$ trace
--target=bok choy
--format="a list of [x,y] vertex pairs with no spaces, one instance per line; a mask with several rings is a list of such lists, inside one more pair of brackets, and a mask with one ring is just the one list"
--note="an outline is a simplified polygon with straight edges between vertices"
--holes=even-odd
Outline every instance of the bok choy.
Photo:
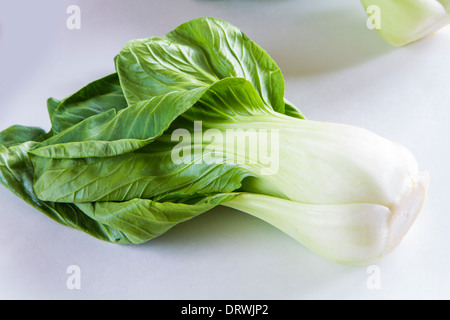
[[220,205],[246,212],[267,222],[287,233],[306,247],[326,258],[344,264],[367,264],[378,260],[398,245],[413,223],[425,201],[428,177],[420,171],[414,157],[402,146],[364,129],[347,125],[309,120],[284,98],[284,80],[280,69],[267,53],[237,28],[224,21],[212,18],[198,18],[183,24],[164,36],[133,40],[127,43],[114,59],[116,72],[89,84],[65,99],[49,98],[47,106],[52,126],[48,133],[40,128],[13,126],[0,133],[0,181],[17,195],[54,220],[106,241],[122,244],[140,244],[161,235],[173,227]]

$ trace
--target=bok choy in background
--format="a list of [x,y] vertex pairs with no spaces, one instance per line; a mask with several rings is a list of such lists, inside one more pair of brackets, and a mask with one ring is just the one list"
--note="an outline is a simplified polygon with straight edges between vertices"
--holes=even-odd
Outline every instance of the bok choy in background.
[[235,208],[260,218],[285,232],[313,251],[326,258],[344,264],[367,264],[376,261],[396,247],[414,222],[426,198],[428,176],[420,171],[414,157],[403,147],[364,129],[347,125],[309,120],[284,96],[284,80],[279,68],[267,53],[233,25],[215,18],[198,18],[181,25],[164,36],[133,40],[127,43],[115,58],[116,72],[91,83],[65,99],[49,98],[47,105],[52,127],[49,132],[33,127],[13,126],[0,133],[0,181],[15,194],[56,221],[106,241],[124,244],[143,243],[163,234],[171,228],[219,205]]
[[383,39],[394,46],[404,46],[414,42],[423,38],[442,28],[450,23],[450,0],[361,0],[364,7],[370,16],[370,21]]

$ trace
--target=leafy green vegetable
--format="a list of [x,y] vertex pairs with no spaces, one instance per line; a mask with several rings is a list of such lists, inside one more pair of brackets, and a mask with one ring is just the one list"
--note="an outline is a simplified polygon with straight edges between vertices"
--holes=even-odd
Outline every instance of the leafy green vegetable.
[[341,263],[363,264],[375,261],[397,246],[412,224],[424,203],[428,177],[420,172],[413,156],[401,146],[363,129],[346,125],[308,120],[284,97],[284,81],[280,70],[267,53],[250,40],[236,27],[215,18],[198,18],[183,24],[165,36],[129,41],[115,58],[116,73],[93,82],[65,99],[48,98],[47,107],[52,124],[51,130],[14,126],[0,133],[0,177],[3,184],[23,199],[55,220],[106,241],[138,244],[159,236],[173,227],[219,205],[235,208],[265,220],[324,257]]
[[394,46],[404,46],[421,39],[440,29],[450,23],[450,0],[361,0],[362,4],[373,20],[380,20],[375,25],[378,32],[383,39]]

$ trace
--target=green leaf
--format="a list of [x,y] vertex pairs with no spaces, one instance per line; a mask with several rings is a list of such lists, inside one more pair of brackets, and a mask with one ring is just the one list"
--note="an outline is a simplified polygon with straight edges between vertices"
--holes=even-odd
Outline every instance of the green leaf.
[[197,102],[202,95],[208,88],[199,88],[191,91],[175,91],[140,102],[118,112],[112,109],[88,118],[39,144],[31,153],[41,157],[64,158],[99,157],[119,155],[139,149],[154,140],[164,132],[178,116]]
[[114,239],[114,242],[126,244],[126,243],[139,244],[150,240],[161,235],[180,223],[188,221],[201,214],[212,209],[222,203],[232,199],[237,195],[231,194],[219,194],[212,196],[193,200],[188,204],[183,203],[159,202],[142,199],[135,199],[124,202],[110,202],[78,203],[77,205],[82,211],[97,221],[116,230],[121,230],[123,237]]
[[208,86],[224,78],[237,77],[246,79],[253,85],[261,97],[265,105],[280,113],[284,113],[285,108],[284,95],[284,82],[280,69],[268,54],[261,48],[253,42],[240,30],[227,22],[213,18],[197,18],[181,25],[165,36],[129,41],[116,58],[116,67],[126,99],[131,104],[173,91],[186,90]]
[[50,119],[54,118],[53,117],[54,113],[60,104],[61,104],[61,100],[56,99],[56,98],[51,97],[47,99],[47,108]]
[[296,108],[293,104],[286,99],[285,100],[285,110],[284,114],[291,117],[301,119],[306,119],[306,118],[301,111]]
[[28,156],[28,152],[41,138],[44,131],[37,128],[15,126],[0,132],[0,182],[13,193],[27,203],[50,218],[59,223],[66,226],[83,231],[99,239],[107,241],[112,241],[118,237],[123,237],[120,231],[114,230],[113,228],[100,224],[86,215],[73,204],[45,202],[39,199],[34,193],[33,186],[34,173],[32,164]]
[[[243,168],[225,159],[221,162],[207,163],[203,158],[208,155],[203,149],[199,156],[194,155],[197,151],[195,146],[189,146],[189,155],[184,154],[182,161],[174,162],[171,155],[176,146],[174,142],[168,141],[160,145],[159,141],[135,152],[113,157],[74,159],[56,159],[36,157],[31,157],[35,168],[35,177],[34,189],[39,198],[43,200],[57,202],[70,202],[74,203],[102,201],[125,201],[137,198],[158,200],[164,198],[180,198],[193,195],[203,195],[221,192],[231,192],[241,187],[241,181],[250,174]],[[186,153],[186,148],[181,152]]]
[[95,81],[87,85],[72,95],[60,101],[51,97],[47,102],[50,116],[54,133],[58,133],[63,131],[90,117],[112,109],[118,111],[128,107],[120,85],[117,73],[114,73],[105,77]]
[[25,142],[32,141],[42,141],[42,137],[46,134],[44,130],[38,127],[30,127],[18,125],[14,125],[0,132],[0,146],[3,146],[5,148],[21,144]]

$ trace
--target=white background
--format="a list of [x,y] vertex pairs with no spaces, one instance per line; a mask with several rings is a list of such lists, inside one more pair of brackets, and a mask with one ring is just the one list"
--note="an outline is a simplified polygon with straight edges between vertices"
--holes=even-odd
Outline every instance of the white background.
[[[380,271],[381,288],[373,290],[367,288],[368,268],[342,266],[319,257],[273,227],[251,216],[229,209],[219,208],[178,226],[159,238],[140,246],[120,246],[102,242],[80,232],[57,224],[0,186],[0,298],[5,299],[444,299],[450,298],[449,260],[450,200],[450,27],[414,44],[400,49],[391,47],[366,27],[366,15],[358,0],[268,0],[264,1],[188,0],[30,1],[17,0],[0,2],[0,131],[13,124],[32,125],[50,129],[46,108],[47,97],[64,98],[89,82],[114,71],[113,58],[128,40],[166,34],[181,23],[200,16],[212,16],[226,20],[242,29],[249,37],[265,49],[279,65],[286,79],[286,95],[309,119],[342,122],[364,127],[407,146],[415,155],[422,169],[430,172],[431,182],[428,201],[422,213],[399,247],[377,264]],[[81,7],[81,30],[66,29],[67,7],[73,3]],[[68,290],[66,268],[75,264],[81,269],[81,290]]]

